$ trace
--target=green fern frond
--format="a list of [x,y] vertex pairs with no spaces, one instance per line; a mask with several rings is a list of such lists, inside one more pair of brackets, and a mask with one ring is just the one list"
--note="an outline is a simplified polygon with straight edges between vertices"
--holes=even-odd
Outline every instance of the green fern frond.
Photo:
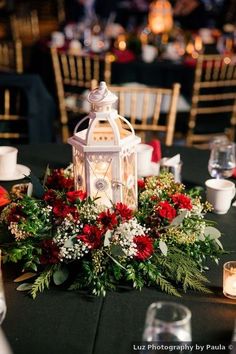
[[167,280],[160,276],[159,275],[156,279],[156,283],[159,287],[160,285],[161,290],[167,293],[168,294],[173,295],[179,297],[180,297],[180,295],[176,289],[175,288],[175,287],[170,284]]
[[40,274],[35,281],[32,286],[30,293],[33,299],[35,299],[37,295],[38,292],[42,292],[46,289],[44,288],[49,288],[51,279],[53,275],[54,269],[55,271],[54,267],[51,267]]
[[165,278],[172,282],[174,282],[178,285],[182,285],[184,291],[186,292],[187,289],[192,289],[197,291],[206,293],[210,293],[210,291],[205,285],[208,281],[206,277],[201,273],[195,261],[194,261],[187,255],[184,252],[173,246],[169,247],[167,257],[160,255],[156,258],[156,262],[160,264],[161,272]]

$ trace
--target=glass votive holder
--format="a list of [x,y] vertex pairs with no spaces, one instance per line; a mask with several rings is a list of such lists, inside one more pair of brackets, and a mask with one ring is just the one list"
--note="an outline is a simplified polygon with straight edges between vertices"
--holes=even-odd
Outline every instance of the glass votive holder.
[[230,261],[226,263],[225,263],[223,267],[223,294],[227,297],[236,300],[236,261]]
[[173,302],[159,301],[150,305],[147,311],[146,316],[145,325],[143,335],[143,341],[152,342],[191,342],[192,339],[191,334],[191,311],[187,307],[177,303]]

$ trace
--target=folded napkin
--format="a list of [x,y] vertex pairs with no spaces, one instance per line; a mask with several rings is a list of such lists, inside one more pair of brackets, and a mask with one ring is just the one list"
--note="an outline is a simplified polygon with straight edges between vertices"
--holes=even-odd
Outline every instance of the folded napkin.
[[132,51],[127,49],[123,51],[115,49],[112,50],[114,51],[112,51],[116,58],[116,61],[122,63],[126,63],[131,62],[135,60],[135,56],[133,52]]
[[161,150],[161,144],[159,140],[155,139],[156,140],[153,140],[149,143],[147,144],[153,147],[152,159],[153,160],[151,161],[156,163],[160,161],[162,157]]

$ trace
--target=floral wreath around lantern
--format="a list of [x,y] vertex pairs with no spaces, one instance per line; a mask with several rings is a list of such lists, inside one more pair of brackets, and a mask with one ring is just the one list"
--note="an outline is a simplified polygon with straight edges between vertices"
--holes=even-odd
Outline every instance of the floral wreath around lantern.
[[[57,285],[66,284],[72,290],[87,289],[93,294],[105,296],[107,291],[114,290],[121,284],[131,285],[137,289],[147,286],[155,286],[165,292],[178,296],[183,291],[190,289],[207,292],[205,285],[207,280],[203,273],[206,259],[212,259],[217,262],[219,257],[224,251],[219,239],[220,233],[203,215],[212,208],[208,203],[202,203],[200,197],[193,190],[187,193],[183,184],[175,183],[172,174],[164,173],[159,176],[139,180],[138,209],[134,211],[124,204],[119,202],[109,208],[101,205],[81,190],[74,190],[73,172],[69,169],[48,170],[45,180],[45,187],[33,183],[33,195],[29,196],[16,189],[8,195],[4,189],[0,189],[1,195],[0,201],[1,209],[1,247],[4,262],[20,262],[24,273],[15,281],[24,282],[16,289],[29,291],[33,298],[53,283]],[[25,281],[32,277],[32,281]]]

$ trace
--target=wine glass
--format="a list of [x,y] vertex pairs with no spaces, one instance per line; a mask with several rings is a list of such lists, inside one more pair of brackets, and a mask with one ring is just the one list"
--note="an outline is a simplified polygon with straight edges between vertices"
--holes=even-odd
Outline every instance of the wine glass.
[[147,311],[144,331],[143,336],[143,341],[152,342],[161,342],[165,343],[172,342],[191,342],[191,311],[186,307],[180,304],[174,302],[170,302],[160,301],[161,302],[152,303],[149,307]]
[[212,143],[211,148],[210,159],[209,157],[208,168],[209,174],[214,178],[228,178],[232,176],[236,164],[235,153],[235,144],[231,142],[216,140],[216,141]]

